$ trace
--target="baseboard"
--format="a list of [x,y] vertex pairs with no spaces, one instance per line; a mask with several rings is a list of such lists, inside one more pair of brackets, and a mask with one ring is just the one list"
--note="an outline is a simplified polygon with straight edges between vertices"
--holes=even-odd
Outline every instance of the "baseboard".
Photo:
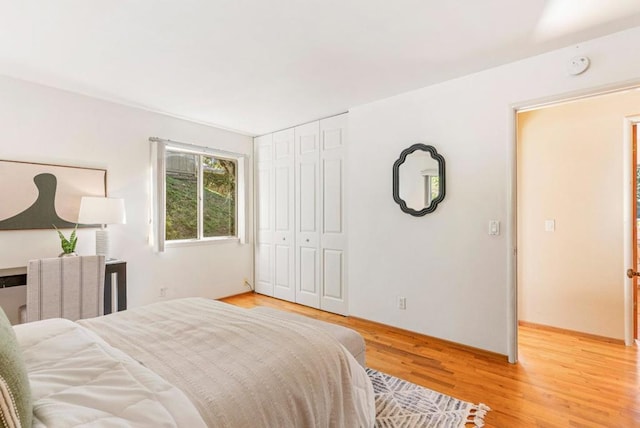
[[456,342],[427,335],[413,331],[378,322],[363,318],[352,316],[346,316],[355,320],[361,320],[367,323],[374,324],[381,327],[391,329],[412,336],[424,338],[426,340],[442,343],[446,345],[478,354],[482,354],[488,357],[508,360],[507,355],[463,344]]
[[624,345],[624,339],[617,339],[578,331],[545,325],[524,321],[518,321],[518,325],[530,328],[571,335],[605,342],[609,343],[618,344]]

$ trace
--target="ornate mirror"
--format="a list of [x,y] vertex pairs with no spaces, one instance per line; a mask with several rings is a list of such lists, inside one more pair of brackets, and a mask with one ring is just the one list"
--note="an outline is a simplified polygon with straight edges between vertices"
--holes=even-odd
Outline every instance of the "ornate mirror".
[[434,211],[445,196],[445,160],[436,150],[433,146],[422,144],[415,144],[401,152],[400,156],[393,165],[393,198],[399,204],[402,211],[415,216],[421,216]]

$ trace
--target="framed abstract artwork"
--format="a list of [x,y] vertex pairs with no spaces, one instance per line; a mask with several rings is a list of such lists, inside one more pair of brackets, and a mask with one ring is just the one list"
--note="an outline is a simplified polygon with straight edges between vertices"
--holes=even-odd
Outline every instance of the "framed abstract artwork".
[[46,229],[75,227],[78,217],[81,196],[106,196],[106,186],[107,170],[101,169],[0,160],[0,230]]

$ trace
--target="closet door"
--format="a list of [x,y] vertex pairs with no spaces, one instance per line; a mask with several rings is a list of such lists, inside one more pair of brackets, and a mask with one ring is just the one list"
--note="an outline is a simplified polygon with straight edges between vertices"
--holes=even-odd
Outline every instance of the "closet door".
[[295,273],[294,209],[294,129],[287,129],[273,134],[273,175],[274,187],[272,200],[274,204],[274,227],[273,231],[274,255],[274,291],[273,296],[284,300],[295,301]]
[[347,118],[345,114],[320,121],[320,200],[322,201],[320,246],[321,280],[321,288],[320,309],[345,315],[348,311],[346,276],[345,184],[344,180],[345,176],[346,132]]
[[274,213],[273,194],[273,135],[267,135],[254,139],[254,145],[256,176],[255,186],[256,202],[256,234],[255,257],[255,291],[270,296],[274,296],[274,272],[273,265],[274,261],[273,246]]
[[312,123],[300,126],[295,128],[295,167],[296,223],[296,302],[305,305],[320,308],[320,254],[319,247],[320,225],[319,170],[319,157],[320,145],[319,122]]

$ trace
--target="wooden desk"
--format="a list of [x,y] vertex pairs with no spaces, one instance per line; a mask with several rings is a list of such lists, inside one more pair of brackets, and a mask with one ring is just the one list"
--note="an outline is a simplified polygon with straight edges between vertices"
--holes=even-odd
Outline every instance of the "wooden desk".
[[115,278],[116,285],[115,292],[116,290],[117,303],[116,310],[119,311],[126,310],[127,306],[127,283],[126,262],[121,260],[108,260],[105,264],[104,300],[104,315],[112,313],[113,305],[112,300],[112,296],[114,288],[113,279]]

